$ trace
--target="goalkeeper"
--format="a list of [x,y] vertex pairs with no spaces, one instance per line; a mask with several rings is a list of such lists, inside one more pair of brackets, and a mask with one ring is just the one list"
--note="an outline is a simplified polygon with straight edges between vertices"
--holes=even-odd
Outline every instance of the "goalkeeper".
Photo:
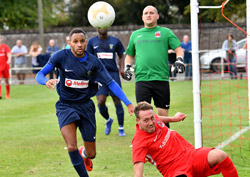
[[134,58],[136,58],[135,63],[135,69],[134,69],[136,85],[136,102],[145,101],[151,103],[152,97],[157,110],[157,114],[163,116],[168,116],[168,110],[170,106],[169,73],[168,60],[168,48],[175,50],[176,56],[176,60],[173,66],[172,71],[178,73],[183,73],[185,69],[184,65],[183,60],[184,53],[180,46],[180,42],[173,32],[170,29],[158,26],[157,25],[157,20],[159,19],[159,15],[157,9],[152,6],[148,6],[143,9],[142,19],[144,23],[144,28],[134,31],[131,36],[129,42],[126,52],[125,65],[125,79],[129,81],[131,78],[133,72],[132,65]]
[[134,172],[135,177],[143,177],[143,168],[147,158],[150,163],[155,165],[156,167],[164,177],[204,177],[221,173],[225,177],[238,177],[237,171],[231,160],[224,151],[212,148],[202,148],[196,149],[176,132],[166,127],[163,123],[170,122],[177,122],[185,119],[186,115],[182,113],[177,113],[174,117],[156,116],[153,112],[153,107],[146,102],[141,102],[136,105],[134,112],[136,117],[137,126],[136,124],[136,131],[132,143],[132,148]]

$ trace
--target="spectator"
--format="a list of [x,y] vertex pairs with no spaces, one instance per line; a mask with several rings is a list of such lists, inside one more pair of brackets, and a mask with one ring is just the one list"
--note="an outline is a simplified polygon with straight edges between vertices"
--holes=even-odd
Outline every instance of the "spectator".
[[236,63],[235,55],[237,47],[237,44],[235,40],[233,40],[233,36],[234,35],[230,34],[226,36],[226,39],[223,43],[222,47],[226,52],[226,53],[225,57],[229,64],[229,68],[230,76],[231,79],[235,79],[237,78]]
[[184,62],[186,65],[185,75],[186,79],[191,80],[192,78],[192,58],[191,49],[192,51],[191,41],[189,41],[189,37],[188,35],[184,35],[183,38],[183,42],[181,43],[181,47],[184,51]]
[[[22,41],[21,40],[17,40],[16,43],[16,45],[12,48],[11,52],[15,57],[15,63],[14,61],[15,65],[14,65],[16,69],[26,68],[27,66],[27,59],[25,55],[29,54],[28,53],[28,51],[25,45],[22,45]],[[26,71],[24,70],[16,70],[17,75],[17,79],[18,79],[20,84],[24,84],[25,76]]]
[[66,38],[66,43],[62,49],[70,49],[70,38],[71,37],[67,36],[66,36],[65,40]]
[[[29,53],[32,57],[32,64],[33,68],[39,67],[39,64],[37,60],[37,56],[41,54],[42,53],[42,49],[38,42],[36,41],[34,41],[31,46],[30,49]],[[38,69],[34,69],[33,72],[35,74],[40,70]]]
[[3,36],[0,35],[0,99],[2,98],[1,91],[1,78],[3,77],[5,79],[6,95],[6,99],[9,99],[10,97],[10,93],[9,76],[9,72],[11,61],[11,51],[9,47],[6,44],[2,43],[3,39]]
[[[54,39],[50,39],[48,49],[47,47],[46,54],[50,54],[50,56],[54,53],[59,50],[58,46],[54,44],[56,43],[55,42]],[[55,70],[51,71],[49,74],[49,78],[51,79],[55,78],[54,77]]]

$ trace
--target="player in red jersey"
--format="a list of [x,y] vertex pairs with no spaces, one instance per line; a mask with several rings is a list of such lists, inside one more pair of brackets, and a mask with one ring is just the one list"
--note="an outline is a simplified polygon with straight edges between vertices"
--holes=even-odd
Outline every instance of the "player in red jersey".
[[231,160],[224,151],[212,148],[202,148],[196,149],[176,132],[166,127],[164,123],[169,122],[176,122],[184,119],[186,115],[182,113],[178,113],[173,117],[158,116],[153,113],[153,108],[148,102],[139,102],[135,108],[134,112],[136,116],[137,125],[136,126],[136,131],[132,143],[132,147],[134,170],[134,177],[143,177],[143,170],[146,159],[153,164],[154,164],[164,177],[204,177],[221,173],[225,177],[238,177],[237,171]]
[[[10,97],[10,93],[9,76],[9,72],[11,61],[11,51],[9,47],[5,44],[1,42],[3,41],[3,36],[0,35],[0,84],[2,76],[5,80],[6,92],[6,98],[9,99]],[[0,87],[0,99],[2,98],[1,91],[1,84]]]

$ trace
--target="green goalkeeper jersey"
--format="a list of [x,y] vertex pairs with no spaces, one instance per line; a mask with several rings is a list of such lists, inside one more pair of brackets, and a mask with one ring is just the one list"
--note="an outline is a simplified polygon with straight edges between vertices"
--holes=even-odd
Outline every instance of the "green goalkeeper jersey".
[[157,26],[153,28],[144,28],[134,31],[131,36],[129,42],[126,52],[129,55],[135,57],[135,76],[136,82],[141,81],[151,81],[155,80],[162,81],[169,81],[168,53],[168,49],[170,48],[174,50],[181,45],[179,39],[175,35],[170,29],[163,27]]

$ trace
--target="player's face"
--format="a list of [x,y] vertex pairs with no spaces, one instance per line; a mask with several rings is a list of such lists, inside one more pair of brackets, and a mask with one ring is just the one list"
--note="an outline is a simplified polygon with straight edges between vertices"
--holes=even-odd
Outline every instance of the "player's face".
[[154,8],[149,6],[150,7],[146,7],[143,11],[142,20],[144,23],[145,27],[151,28],[156,26],[157,24],[157,20],[159,19],[159,15],[158,14],[155,10]]
[[139,112],[139,117],[141,118],[136,118],[136,120],[138,124],[140,129],[148,133],[153,133],[155,130],[156,125],[153,110],[143,110]]
[[87,39],[86,41],[84,34],[80,33],[74,33],[71,37],[70,44],[72,53],[77,57],[84,57],[85,55],[84,51],[86,47],[87,43]]
[[98,29],[98,33],[101,35],[107,35],[107,31],[109,30],[106,29]]

